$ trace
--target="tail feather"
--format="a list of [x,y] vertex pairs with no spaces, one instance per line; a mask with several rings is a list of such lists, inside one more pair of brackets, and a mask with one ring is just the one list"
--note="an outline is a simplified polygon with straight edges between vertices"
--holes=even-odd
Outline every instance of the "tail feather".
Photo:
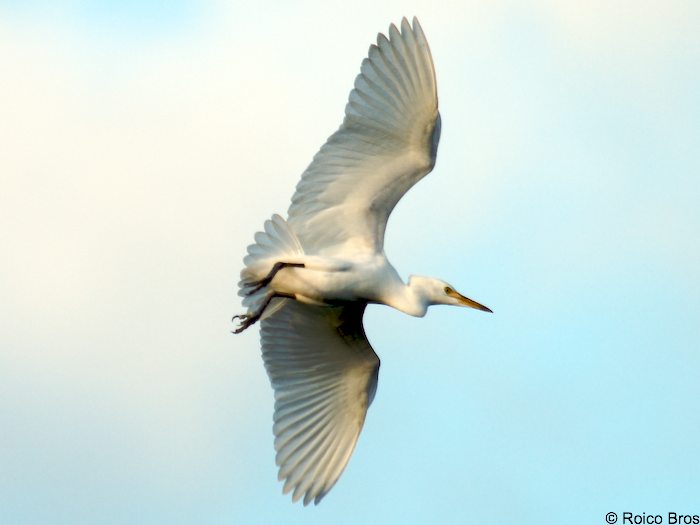
[[[248,246],[248,253],[243,260],[245,267],[241,270],[238,295],[243,297],[242,304],[250,312],[257,312],[272,293],[272,289],[266,286],[250,294],[251,284],[264,278],[272,268],[275,263],[288,260],[294,256],[303,255],[303,250],[296,236],[286,221],[280,216],[276,214],[264,223],[264,231],[257,232],[254,237],[255,243]],[[279,308],[284,301],[276,299],[265,310],[263,318],[267,317]]]

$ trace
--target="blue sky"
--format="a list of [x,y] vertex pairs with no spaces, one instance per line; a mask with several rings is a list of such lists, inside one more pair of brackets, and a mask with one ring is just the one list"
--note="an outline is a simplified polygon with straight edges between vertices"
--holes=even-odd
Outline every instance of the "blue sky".
[[[699,513],[700,452],[698,448],[700,383],[700,208],[699,8],[692,2],[386,2],[322,3],[78,2],[0,2],[0,62],[3,72],[0,220],[0,317],[0,521],[13,524],[360,523],[603,523],[606,512]],[[378,392],[351,462],[332,493],[315,509],[291,504],[277,481],[271,435],[272,394],[260,359],[257,330],[231,336],[229,318],[241,309],[234,291],[245,247],[272,212],[284,212],[298,177],[326,137],[339,125],[349,88],[370,43],[390,22],[415,14],[420,17],[436,62],[443,130],[436,170],[401,201],[390,220],[385,250],[401,274],[437,275],[495,311],[494,315],[437,306],[422,320],[376,306],[366,313],[367,334],[382,360]]]

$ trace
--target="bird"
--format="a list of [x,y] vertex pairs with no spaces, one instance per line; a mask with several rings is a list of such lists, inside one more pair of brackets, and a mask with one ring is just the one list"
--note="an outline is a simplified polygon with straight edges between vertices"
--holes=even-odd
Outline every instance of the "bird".
[[316,154],[298,182],[285,219],[275,213],[255,235],[244,259],[238,290],[247,313],[233,317],[239,334],[259,320],[263,361],[275,395],[273,430],[279,481],[284,481],[283,493],[292,492],[292,500],[318,504],[332,488],[348,464],[376,391],[380,361],[368,340],[362,321],[367,304],[385,304],[412,316],[423,317],[430,305],[464,306],[491,313],[490,308],[464,296],[444,280],[412,275],[405,284],[384,253],[385,230],[390,213],[403,195],[434,168],[441,131],[435,72],[428,42],[416,17],[410,23],[404,16],[399,27],[391,23],[387,35],[380,33],[362,63],[346,104],[343,122]]

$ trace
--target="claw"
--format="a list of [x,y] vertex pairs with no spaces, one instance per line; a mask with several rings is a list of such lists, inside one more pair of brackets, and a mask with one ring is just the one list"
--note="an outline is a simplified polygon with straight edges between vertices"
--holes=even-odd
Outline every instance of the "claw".
[[269,292],[264,303],[259,307],[257,311],[244,314],[234,315],[232,318],[232,322],[238,319],[240,323],[239,327],[232,331],[233,333],[238,334],[254,324],[260,319],[268,306],[271,300],[276,297],[282,297],[290,299],[294,299],[294,295],[276,292]]
[[238,334],[242,332],[248,328],[256,322],[260,318],[260,314],[254,315],[240,314],[242,315],[237,315],[233,316],[232,321],[239,319],[240,323],[239,327],[233,330],[233,334]]

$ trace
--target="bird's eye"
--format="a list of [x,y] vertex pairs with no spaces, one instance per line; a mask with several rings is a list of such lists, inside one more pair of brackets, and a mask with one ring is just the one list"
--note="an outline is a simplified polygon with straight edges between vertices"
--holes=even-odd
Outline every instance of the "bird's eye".
[[454,292],[454,291],[451,287],[447,286],[444,288],[444,292],[447,294],[450,294]]

